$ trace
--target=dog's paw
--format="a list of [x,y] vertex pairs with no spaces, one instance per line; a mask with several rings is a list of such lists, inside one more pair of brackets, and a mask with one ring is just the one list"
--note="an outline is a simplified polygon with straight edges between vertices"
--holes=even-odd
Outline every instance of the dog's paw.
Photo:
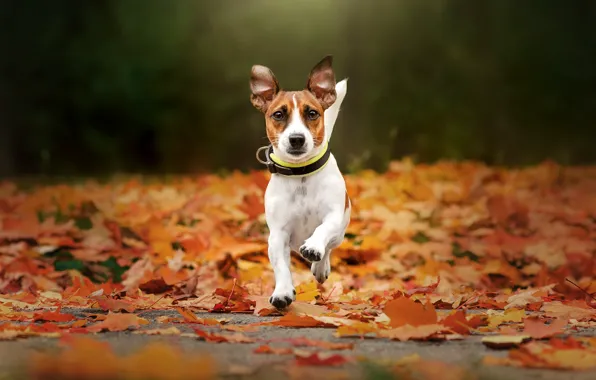
[[314,276],[319,283],[322,284],[327,280],[330,273],[330,264],[329,259],[328,259],[312,263],[311,266],[311,271]]
[[279,309],[283,309],[289,306],[295,300],[296,292],[293,288],[289,291],[279,291],[276,289],[273,293],[269,300],[270,304],[274,306],[275,308]]
[[324,247],[320,247],[315,244],[309,243],[308,239],[299,249],[301,256],[310,262],[320,262],[324,255]]

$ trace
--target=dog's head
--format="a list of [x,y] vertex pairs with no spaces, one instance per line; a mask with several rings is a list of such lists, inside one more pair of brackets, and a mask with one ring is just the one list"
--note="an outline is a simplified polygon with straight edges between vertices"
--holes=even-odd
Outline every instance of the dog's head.
[[319,149],[325,142],[325,132],[324,113],[336,100],[336,86],[335,77],[332,67],[332,56],[327,56],[322,60],[311,70],[305,90],[299,91],[282,91],[271,69],[264,66],[258,65],[252,66],[250,85],[252,93],[250,102],[265,115],[267,135],[278,156],[285,161],[298,163],[309,159],[318,153]]

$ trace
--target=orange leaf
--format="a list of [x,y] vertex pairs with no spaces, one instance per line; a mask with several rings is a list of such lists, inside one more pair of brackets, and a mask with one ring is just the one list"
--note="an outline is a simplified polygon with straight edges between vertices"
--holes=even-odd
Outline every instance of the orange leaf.
[[61,322],[67,322],[76,319],[76,317],[70,314],[64,314],[57,311],[58,312],[51,312],[47,311],[47,312],[40,313],[36,313],[34,316],[34,320],[37,321]]
[[199,329],[194,328],[195,332],[202,340],[209,342],[218,343],[226,342],[235,343],[252,343],[256,340],[240,333],[228,334],[220,334],[207,332]]
[[301,337],[297,338],[289,339],[287,341],[291,344],[297,347],[316,347],[328,350],[341,350],[352,349],[355,345],[352,343],[338,343],[326,341],[317,340],[313,340],[306,338]]
[[52,378],[68,380],[89,379],[118,379],[122,378],[133,379],[183,379],[190,378],[200,380],[207,380],[215,377],[215,368],[213,360],[206,353],[198,353],[188,356],[176,348],[160,343],[152,343],[144,347],[139,351],[125,357],[121,357],[114,354],[109,344],[84,337],[76,336],[64,336],[60,342],[66,345],[66,349],[55,353],[35,353],[31,358],[29,368],[31,377],[39,379]]
[[336,336],[340,337],[351,336],[359,336],[361,337],[369,333],[372,333],[378,331],[378,327],[372,324],[368,323],[359,322],[357,323],[338,327],[336,332]]
[[290,327],[333,327],[334,325],[327,323],[322,322],[317,320],[312,317],[308,316],[299,316],[292,313],[288,313],[279,319],[274,321],[260,323],[263,325],[270,325]]
[[468,320],[467,320],[465,315],[465,311],[459,310],[449,315],[443,320],[442,319],[441,324],[449,328],[453,331],[459,334],[466,335],[470,334],[470,329],[471,327]]
[[287,347],[277,348],[273,348],[268,345],[262,345],[264,346],[260,346],[253,351],[254,353],[263,354],[277,354],[279,355],[290,354],[294,353],[292,349]]
[[543,323],[537,319],[533,318],[526,318],[524,322],[524,328],[523,335],[528,335],[535,339],[540,339],[549,338],[555,335],[561,334],[566,326],[567,325],[567,321],[563,319],[558,319],[547,325]]
[[186,309],[180,308],[182,307],[177,307],[176,310],[177,310],[179,314],[181,314],[186,322],[197,323],[198,321],[198,317],[196,317],[196,315],[190,311]]
[[301,366],[339,366],[344,364],[350,362],[350,360],[344,356],[336,354],[324,353],[311,353],[307,354],[297,354],[296,357],[295,364]]
[[130,313],[134,312],[137,308],[131,303],[126,301],[113,299],[109,298],[105,298],[103,299],[97,299],[98,305],[104,310],[108,310],[117,312],[120,311],[126,311]]
[[432,337],[436,338],[439,333],[448,332],[445,326],[437,324],[426,324],[417,326],[405,325],[389,330],[381,330],[377,332],[378,336],[402,341],[413,340],[426,340]]
[[390,319],[390,327],[398,327],[406,325],[414,326],[427,325],[431,325],[437,323],[437,314],[433,304],[423,305],[405,297],[400,297],[388,302],[385,306],[383,311]]
[[88,331],[93,332],[99,332],[104,330],[115,331],[122,331],[127,330],[130,328],[137,328],[141,325],[150,323],[146,319],[141,318],[134,314],[121,314],[109,313],[106,318],[106,319],[94,325],[87,328]]

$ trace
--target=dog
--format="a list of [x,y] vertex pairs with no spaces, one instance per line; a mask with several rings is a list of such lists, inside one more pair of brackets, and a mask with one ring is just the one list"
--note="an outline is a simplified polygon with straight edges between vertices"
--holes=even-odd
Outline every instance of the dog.
[[[334,157],[329,150],[328,143],[342,103],[347,92],[347,78],[337,84],[332,66],[332,56],[326,56],[311,70],[305,89],[300,91],[285,91],[281,89],[275,76],[269,68],[259,65],[252,66],[250,82],[252,105],[264,114],[267,134],[270,145],[257,150],[257,159],[268,167],[272,174],[266,190],[264,200],[266,221],[270,232],[268,240],[268,254],[275,278],[275,288],[268,302],[278,309],[284,309],[294,301],[296,296],[291,270],[291,251],[297,252],[311,264],[311,271],[319,283],[324,283],[331,271],[330,260],[331,251],[342,243],[350,218],[352,205],[348,195],[345,182]],[[262,160],[259,154],[266,149],[266,159]]]

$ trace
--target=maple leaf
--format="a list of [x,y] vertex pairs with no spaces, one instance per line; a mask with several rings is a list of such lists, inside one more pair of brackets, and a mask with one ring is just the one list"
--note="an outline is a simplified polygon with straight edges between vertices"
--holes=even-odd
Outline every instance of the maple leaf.
[[138,330],[133,332],[133,334],[137,334],[156,335],[180,335],[181,331],[177,328],[173,326],[172,327],[159,329]]
[[350,359],[344,356],[336,354],[326,353],[296,353],[295,364],[301,366],[340,366],[347,363],[351,361]]
[[530,340],[532,336],[526,335],[497,335],[493,336],[482,337],[482,343],[488,347],[498,349],[507,349],[521,345],[521,344]]
[[253,352],[259,354],[273,354],[282,355],[291,354],[293,353],[293,349],[287,347],[275,348],[271,347],[268,345],[264,345],[256,348]]
[[136,306],[129,302],[123,300],[119,300],[105,297],[101,298],[96,298],[96,302],[103,310],[107,310],[116,312],[120,311],[124,311],[132,313],[136,310]]
[[132,314],[127,314],[113,313],[109,312],[106,319],[94,325],[87,328],[88,331],[93,332],[99,332],[104,330],[115,331],[123,331],[127,330],[131,328],[135,329],[145,324],[150,323],[145,319],[141,318],[136,315]]
[[424,287],[419,287],[407,290],[406,295],[411,296],[415,294],[426,294],[433,293],[436,289],[440,282],[440,277],[439,275],[436,282]]
[[378,326],[368,323],[359,322],[354,324],[342,326],[339,326],[336,331],[335,336],[340,337],[344,337],[355,336],[362,337],[367,334],[376,332],[378,330]]
[[131,379],[189,379],[206,380],[214,378],[216,369],[213,360],[205,353],[186,355],[176,348],[160,343],[151,343],[131,355],[124,357],[120,357],[114,354],[109,344],[84,337],[64,336],[60,341],[67,349],[58,353],[34,353],[30,359],[29,370],[32,378],[56,378],[68,380],[85,379],[118,379],[122,378]]
[[592,309],[583,308],[575,306],[566,305],[558,301],[546,303],[542,306],[541,310],[545,313],[546,316],[553,318],[560,318],[575,319],[579,321],[586,320],[591,320],[596,319],[596,310]]
[[407,324],[388,330],[381,330],[377,332],[377,336],[388,338],[394,340],[406,341],[409,340],[426,340],[439,337],[441,333],[445,332],[449,333],[449,330],[445,326],[437,324],[427,324],[412,326]]
[[504,358],[485,357],[484,363],[490,365],[506,365],[518,367],[553,369],[584,370],[596,368],[596,350],[584,347],[572,348],[567,347],[560,349],[554,347],[548,343],[536,342],[530,342],[516,349],[509,351],[508,357]]
[[474,327],[466,317],[465,311],[461,310],[457,310],[449,315],[441,321],[441,324],[447,327],[451,330],[459,334],[466,335],[470,334],[470,329]]
[[301,337],[284,340],[294,346],[299,347],[315,347],[328,350],[345,350],[354,348],[354,343],[338,343],[318,340],[314,340],[302,337]]
[[432,304],[423,305],[405,297],[400,297],[388,302],[382,311],[390,318],[390,327],[398,327],[406,325],[414,326],[418,326],[427,324],[431,325],[437,323],[437,314]]
[[76,317],[70,314],[65,314],[58,312],[60,311],[52,312],[47,311],[49,312],[37,313],[35,314],[33,318],[36,321],[62,322],[68,322],[76,319]]
[[504,313],[500,314],[489,315],[489,327],[493,328],[505,323],[516,322],[521,322],[523,318],[527,315],[523,309],[516,309],[510,308],[512,309],[507,309]]
[[321,294],[317,287],[317,283],[313,281],[309,283],[300,284],[300,285],[296,287],[296,301],[305,301],[307,302],[312,301],[319,297]]
[[524,321],[524,329],[522,334],[530,336],[535,339],[540,339],[549,338],[555,335],[563,333],[563,331],[567,324],[567,321],[563,319],[558,319],[547,325],[543,323],[539,320],[535,318],[526,318]]
[[252,343],[256,340],[240,333],[228,334],[220,334],[207,332],[197,328],[193,328],[195,332],[199,338],[208,342],[217,343],[227,342],[234,343]]
[[277,320],[268,322],[263,322],[262,325],[269,325],[289,327],[333,327],[333,324],[323,322],[314,318],[310,316],[299,316],[292,313],[288,313]]
[[177,307],[176,310],[177,310],[179,314],[181,314],[186,322],[193,322],[193,323],[198,321],[198,317],[193,313],[190,311],[186,309],[180,308],[182,307]]

